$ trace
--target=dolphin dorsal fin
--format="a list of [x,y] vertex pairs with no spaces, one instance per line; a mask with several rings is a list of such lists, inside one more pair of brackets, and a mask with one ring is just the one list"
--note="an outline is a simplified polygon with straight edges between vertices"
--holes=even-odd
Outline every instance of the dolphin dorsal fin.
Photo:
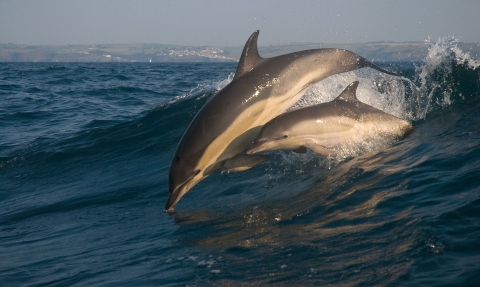
[[339,101],[354,102],[358,101],[358,100],[356,96],[356,91],[359,84],[359,81],[355,81],[348,86],[345,89],[334,101]]
[[250,37],[247,41],[244,48],[235,74],[234,79],[239,77],[245,73],[251,71],[258,62],[262,60],[258,52],[257,42],[259,33],[259,30],[256,30]]

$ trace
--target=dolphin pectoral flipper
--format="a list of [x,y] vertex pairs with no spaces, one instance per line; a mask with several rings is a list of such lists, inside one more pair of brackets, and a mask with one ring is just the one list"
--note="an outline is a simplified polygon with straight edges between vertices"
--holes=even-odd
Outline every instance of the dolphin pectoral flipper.
[[307,152],[306,147],[302,146],[298,147],[298,148],[291,150],[296,153],[300,153],[303,154]]
[[330,151],[328,149],[321,145],[314,143],[310,143],[306,145],[305,146],[310,149],[316,153],[317,153],[324,156],[328,156],[330,153]]
[[222,168],[226,171],[242,171],[247,170],[261,163],[266,160],[268,156],[264,155],[253,155],[237,154],[232,158],[224,162]]

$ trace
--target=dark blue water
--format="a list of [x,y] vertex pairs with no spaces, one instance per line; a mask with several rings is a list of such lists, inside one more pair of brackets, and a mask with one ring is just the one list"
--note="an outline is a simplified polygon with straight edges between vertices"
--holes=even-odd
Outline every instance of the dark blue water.
[[295,285],[368,286],[372,285],[411,286],[479,286],[480,270],[480,70],[478,63],[446,39],[430,45],[429,56],[421,63],[382,63],[381,67],[401,73],[405,78],[397,79],[366,69],[329,78],[313,87],[298,105],[332,100],[349,82],[359,79],[359,100],[414,122],[415,131],[404,140],[391,144],[380,143],[362,151],[350,150],[336,158],[324,158],[310,152],[303,155],[280,151],[270,153],[268,161],[250,170],[237,173],[218,172],[198,184],[181,200],[171,215],[163,211],[168,195],[168,169],[177,143],[195,114],[207,100],[230,81],[236,67],[236,63],[200,64],[154,64],[0,63],[0,286],[224,286]]

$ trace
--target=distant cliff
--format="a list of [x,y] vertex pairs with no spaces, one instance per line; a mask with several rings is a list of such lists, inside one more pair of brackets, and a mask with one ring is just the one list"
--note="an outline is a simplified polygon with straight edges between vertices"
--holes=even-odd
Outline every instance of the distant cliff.
[[10,44],[0,44],[0,61],[7,62],[150,62],[184,62],[233,61],[238,61],[238,56],[235,50],[234,54],[217,47],[190,47],[156,44],[127,44],[105,45],[78,45],[56,46],[34,46]]
[[[35,46],[11,44],[0,44],[0,62],[231,62],[238,61],[243,47],[193,47],[157,44],[127,44],[105,45],[77,45],[55,46]],[[354,44],[317,44],[313,43],[303,44],[287,44],[264,46],[259,47],[259,51],[262,56],[268,57],[296,51],[318,48],[340,48],[350,50],[372,61],[420,61],[424,59],[427,53],[427,45],[422,42],[407,42],[403,43],[391,42],[375,42],[377,43]],[[480,44],[466,43],[457,44],[463,51],[469,52],[473,58],[480,58]]]

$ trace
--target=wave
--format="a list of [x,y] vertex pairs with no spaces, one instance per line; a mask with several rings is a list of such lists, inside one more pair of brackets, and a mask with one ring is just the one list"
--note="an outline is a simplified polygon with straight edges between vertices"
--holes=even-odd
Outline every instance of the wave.
[[[442,38],[434,43],[429,43],[429,51],[424,63],[399,63],[390,66],[396,72],[410,77],[398,77],[390,76],[369,68],[332,76],[312,86],[301,100],[295,104],[293,108],[334,100],[347,85],[356,80],[360,81],[357,93],[359,100],[398,117],[419,123],[425,120],[428,116],[446,108],[460,107],[480,103],[480,74],[479,63],[457,47],[457,41],[450,38]],[[100,87],[94,90],[88,89],[84,91],[92,100],[96,99],[90,110],[99,102],[98,96],[105,97],[111,94],[120,100],[119,110],[126,106],[132,109],[132,104],[138,103],[138,109],[130,115],[131,120],[120,122],[111,117],[103,119],[90,120],[76,135],[53,145],[55,150],[70,149],[74,148],[92,152],[100,152],[103,147],[115,147],[108,150],[113,153],[123,151],[126,145],[131,152],[147,150],[149,145],[159,141],[161,136],[161,150],[171,154],[181,135],[193,117],[208,99],[232,81],[234,74],[230,73],[226,78],[208,83],[199,84],[188,92],[162,103],[147,113],[140,111],[144,104],[130,94],[137,93],[150,96],[158,94],[154,89],[135,88],[123,85],[107,89]],[[375,144],[371,144],[357,150],[354,146],[345,147],[338,157],[329,159],[319,165],[327,166],[351,157],[391,145],[390,140],[380,140]],[[38,114],[16,113],[15,116],[43,117],[41,110]],[[308,162],[312,154],[303,157],[303,163]],[[67,67],[47,67],[64,71]],[[131,117],[142,113],[146,115],[136,119]],[[293,159],[302,158],[297,155],[289,155]],[[111,100],[105,98],[106,102],[111,106]],[[124,93],[129,96],[118,97]]]

